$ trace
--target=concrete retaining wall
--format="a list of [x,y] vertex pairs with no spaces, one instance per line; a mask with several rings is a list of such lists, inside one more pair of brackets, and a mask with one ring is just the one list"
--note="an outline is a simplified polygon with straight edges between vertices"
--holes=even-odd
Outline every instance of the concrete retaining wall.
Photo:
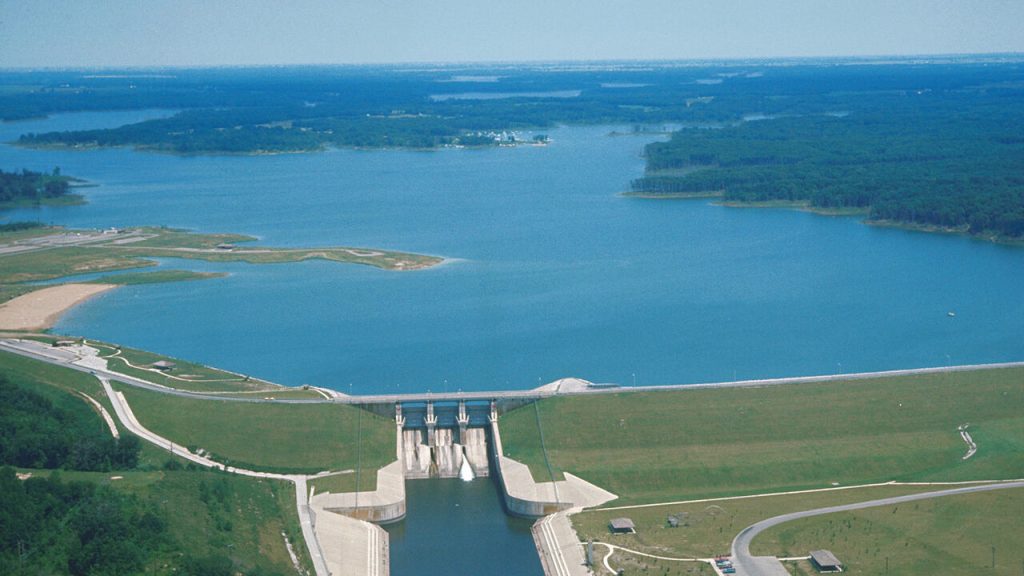
[[569,473],[564,473],[565,479],[560,481],[539,483],[534,480],[528,466],[503,455],[503,449],[497,420],[491,422],[493,455],[507,511],[513,515],[530,518],[538,518],[575,507],[593,507],[614,499],[618,496]]
[[322,509],[378,524],[386,524],[399,521],[406,516],[405,480],[402,462],[397,460],[378,470],[376,491],[368,492],[331,493],[327,492],[314,495],[310,503]]

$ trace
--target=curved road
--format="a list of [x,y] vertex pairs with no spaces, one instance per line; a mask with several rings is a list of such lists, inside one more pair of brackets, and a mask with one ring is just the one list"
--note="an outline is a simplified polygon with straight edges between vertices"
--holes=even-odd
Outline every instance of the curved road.
[[750,544],[755,537],[767,529],[792,520],[833,513],[909,502],[917,500],[1002,489],[1024,487],[1024,481],[1013,481],[1002,483],[970,486],[880,499],[850,504],[822,508],[786,514],[760,521],[746,528],[737,535],[732,544],[732,561],[737,570],[737,576],[774,576],[779,573],[771,567],[778,562],[766,562],[750,555]]

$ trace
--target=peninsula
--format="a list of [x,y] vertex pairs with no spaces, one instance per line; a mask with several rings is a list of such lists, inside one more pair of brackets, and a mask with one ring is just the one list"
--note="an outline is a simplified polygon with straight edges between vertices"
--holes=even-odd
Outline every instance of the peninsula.
[[[245,262],[255,264],[285,263],[319,259],[342,263],[361,264],[394,271],[407,271],[428,268],[441,263],[443,258],[395,251],[346,247],[312,248],[281,248],[249,246],[256,238],[232,234],[202,234],[167,228],[154,227],[96,230],[76,230],[31,223],[9,225],[0,232],[0,330],[37,330],[49,328],[62,312],[87,299],[120,285],[196,280],[219,277],[223,273],[180,270],[127,271],[156,267],[158,263],[151,258],[169,257],[217,262]],[[60,283],[83,274],[93,275],[91,279]],[[38,282],[58,282],[58,286],[38,287]]]

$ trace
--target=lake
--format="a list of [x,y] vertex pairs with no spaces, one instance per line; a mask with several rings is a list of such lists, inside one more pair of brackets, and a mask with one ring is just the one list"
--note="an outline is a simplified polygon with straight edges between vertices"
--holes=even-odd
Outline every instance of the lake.
[[[1021,360],[1024,356],[1024,297],[1024,250],[960,237],[864,226],[854,218],[825,217],[797,211],[723,208],[704,200],[642,200],[618,196],[643,169],[642,149],[652,136],[608,136],[629,128],[604,126],[549,129],[550,146],[425,152],[344,150],[271,156],[176,156],[117,149],[82,151],[29,150],[0,145],[0,168],[61,169],[99,184],[86,190],[88,205],[5,212],[7,220],[35,219],[75,227],[154,225],[255,235],[265,245],[381,247],[446,256],[451,262],[431,270],[400,273],[326,262],[255,266],[168,261],[164,265],[230,272],[229,277],[201,282],[125,287],[91,301],[63,317],[55,330],[165,353],[293,385],[308,383],[357,393],[521,389],[566,376],[626,384],[672,384]],[[10,141],[22,133],[118,125],[168,111],[65,114],[42,120],[0,125],[0,140]]]

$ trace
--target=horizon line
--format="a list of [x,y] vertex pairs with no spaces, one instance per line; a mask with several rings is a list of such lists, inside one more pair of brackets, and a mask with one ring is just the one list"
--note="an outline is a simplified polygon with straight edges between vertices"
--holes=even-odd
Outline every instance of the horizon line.
[[834,61],[881,65],[905,62],[886,62],[888,60],[996,58],[1024,58],[1024,51],[994,51],[990,52],[940,52],[872,54],[784,56],[740,56],[685,58],[621,58],[508,60],[460,60],[440,61],[422,60],[367,62],[244,63],[172,64],[124,64],[0,66],[0,72],[65,71],[174,69],[181,70],[218,69],[297,68],[321,68],[326,67],[349,68],[404,68],[428,66],[435,68],[480,68],[492,66],[512,66],[519,67],[565,65],[607,64],[641,64],[666,66],[679,65],[694,67],[718,65],[732,66],[755,62],[762,65],[774,63]]

